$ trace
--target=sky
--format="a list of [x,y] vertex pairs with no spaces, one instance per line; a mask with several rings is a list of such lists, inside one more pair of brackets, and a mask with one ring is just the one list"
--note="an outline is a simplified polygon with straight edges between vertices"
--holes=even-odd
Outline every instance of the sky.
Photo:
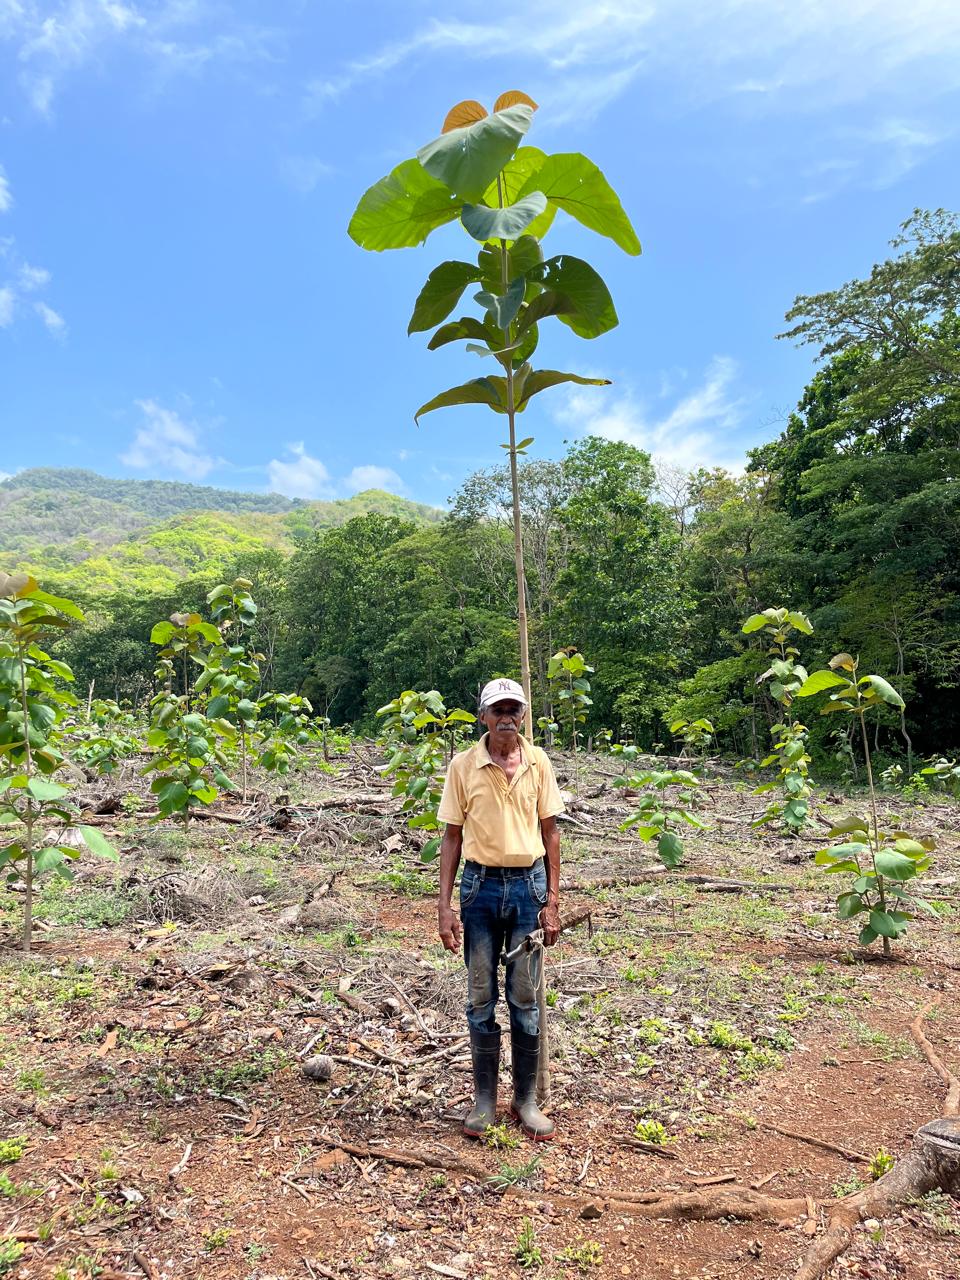
[[430,270],[446,257],[469,257],[473,243],[455,223],[413,250],[365,253],[345,233],[361,193],[438,133],[448,108],[466,96],[490,105],[503,90],[522,89],[540,104],[527,141],[547,151],[584,151],[620,194],[645,249],[634,259],[560,213],[544,248],[587,258],[608,281],[621,319],[617,330],[587,343],[553,320],[543,323],[536,363],[612,379],[613,386],[544,392],[521,419],[533,456],[556,457],[587,432],[632,442],[674,466],[742,466],[747,448],[776,436],[814,369],[815,352],[775,340],[795,295],[829,289],[870,270],[913,208],[960,207],[960,3],[941,0],[519,0],[486,18],[475,3],[392,0],[0,0],[0,475],[35,466],[83,466],[113,476],[174,479],[309,498],[342,497],[373,486],[442,506],[469,472],[504,460],[505,421],[479,406],[439,411],[414,424],[414,410],[438,391],[489,371],[457,344],[430,354],[425,335],[405,335],[413,300]]

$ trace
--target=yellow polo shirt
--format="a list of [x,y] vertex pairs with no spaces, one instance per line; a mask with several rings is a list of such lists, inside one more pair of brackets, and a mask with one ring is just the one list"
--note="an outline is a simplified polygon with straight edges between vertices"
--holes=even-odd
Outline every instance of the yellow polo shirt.
[[492,761],[488,749],[488,737],[486,733],[477,744],[457,754],[450,763],[438,811],[439,821],[463,827],[463,857],[488,866],[529,866],[544,854],[539,820],[557,816],[565,810],[551,763],[543,750],[520,738],[522,760],[509,786],[504,771]]

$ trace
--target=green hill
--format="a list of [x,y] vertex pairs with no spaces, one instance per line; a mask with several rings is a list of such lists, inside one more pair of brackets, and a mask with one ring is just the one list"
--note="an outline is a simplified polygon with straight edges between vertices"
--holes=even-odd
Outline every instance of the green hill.
[[166,481],[112,479],[79,469],[34,468],[0,482],[0,569],[28,569],[42,580],[55,580],[58,589],[89,597],[121,589],[164,591],[185,577],[221,574],[240,554],[272,548],[286,554],[317,531],[337,526],[358,515],[372,513],[397,516],[423,526],[443,519],[443,512],[375,489],[342,500],[315,502]]

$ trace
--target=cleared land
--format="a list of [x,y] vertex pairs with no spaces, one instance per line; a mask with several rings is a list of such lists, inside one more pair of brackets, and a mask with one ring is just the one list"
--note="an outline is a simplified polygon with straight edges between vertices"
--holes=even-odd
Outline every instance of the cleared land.
[[[922,1027],[947,1065],[960,1067],[960,1011],[957,1007],[960,848],[957,804],[883,797],[885,813],[940,841],[926,891],[940,918],[916,920],[890,962],[855,947],[855,931],[832,912],[837,883],[811,864],[817,836],[792,841],[750,825],[761,804],[740,775],[719,765],[709,770],[699,810],[711,829],[689,839],[686,866],[665,874],[639,840],[616,829],[629,810],[611,758],[591,757],[564,829],[564,915],[593,912],[547,956],[557,1141],[534,1147],[507,1125],[488,1146],[466,1142],[457,1126],[470,1090],[461,960],[443,954],[435,935],[434,872],[419,865],[415,844],[377,772],[377,750],[359,743],[327,772],[314,760],[281,785],[269,780],[251,803],[180,829],[136,816],[150,804],[135,764],[82,792],[122,851],[121,870],[87,863],[73,886],[46,888],[37,913],[44,925],[32,957],[13,949],[17,893],[2,895],[7,944],[0,950],[0,1231],[17,1277],[223,1278],[500,1276],[790,1278],[839,1197],[871,1179],[869,1163],[881,1147],[901,1158],[916,1128],[942,1114],[945,1086],[910,1032],[917,1012],[932,1005]],[[855,1228],[852,1246],[826,1275],[946,1279],[960,1275],[960,1202],[936,1193]],[[801,1204],[797,1213],[748,1220],[716,1197],[734,1186]],[[646,1193],[697,1193],[719,1216],[707,1221],[669,1219]],[[301,1063],[316,1052],[335,1058],[329,1082],[308,1080]],[[821,816],[850,807],[846,796],[818,793]]]

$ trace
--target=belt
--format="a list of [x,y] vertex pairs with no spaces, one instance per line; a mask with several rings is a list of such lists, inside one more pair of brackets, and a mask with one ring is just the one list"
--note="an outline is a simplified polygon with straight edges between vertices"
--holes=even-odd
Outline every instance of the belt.
[[465,861],[465,869],[468,869],[484,878],[492,878],[501,879],[517,877],[524,877],[532,869],[543,863],[542,856],[527,866],[497,867],[479,863],[469,859]]

